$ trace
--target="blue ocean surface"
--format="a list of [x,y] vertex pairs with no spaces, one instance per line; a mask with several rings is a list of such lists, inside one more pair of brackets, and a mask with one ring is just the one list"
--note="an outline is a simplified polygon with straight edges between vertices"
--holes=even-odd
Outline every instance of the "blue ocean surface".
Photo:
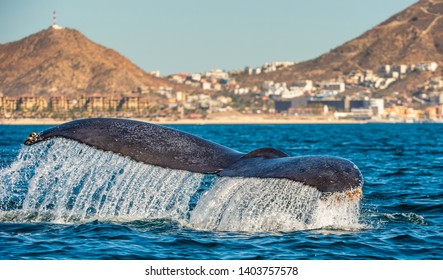
[[[311,259],[415,259],[443,259],[443,124],[343,124],[339,125],[176,125],[172,127],[244,152],[263,147],[277,148],[292,156],[311,155],[327,155],[344,157],[352,161],[360,168],[365,180],[362,199],[347,207],[330,205],[313,216],[299,220],[319,205],[307,190],[291,192],[291,185],[281,188],[281,184],[271,180],[238,179],[218,181],[214,186],[216,178],[148,166],[108,152],[103,152],[69,140],[56,139],[29,147],[22,145],[29,133],[42,131],[50,126],[22,126],[0,125],[0,259]],[[275,195],[272,208],[267,197]],[[223,201],[223,197],[231,193],[230,201]]]

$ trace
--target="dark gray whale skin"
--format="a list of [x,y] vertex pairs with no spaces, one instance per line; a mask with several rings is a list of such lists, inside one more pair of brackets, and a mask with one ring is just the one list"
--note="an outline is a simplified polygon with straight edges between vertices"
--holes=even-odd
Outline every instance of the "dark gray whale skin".
[[291,157],[281,151],[271,148],[262,148],[246,154],[184,132],[158,125],[137,121],[123,119],[101,118],[92,118],[73,121],[53,127],[38,134],[32,133],[24,144],[31,145],[53,138],[60,137],[73,140],[104,151],[110,151],[130,158],[136,161],[167,168],[183,170],[199,173],[210,174],[215,173],[221,176],[236,177],[283,178],[302,183],[316,188],[323,193],[330,193],[351,191],[362,188],[363,182],[363,177],[357,166],[350,161],[339,157],[323,156],[313,156]]

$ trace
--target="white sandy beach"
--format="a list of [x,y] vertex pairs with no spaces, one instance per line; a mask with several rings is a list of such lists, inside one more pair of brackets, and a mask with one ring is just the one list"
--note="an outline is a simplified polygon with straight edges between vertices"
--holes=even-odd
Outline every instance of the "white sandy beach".
[[[204,119],[182,119],[160,118],[154,120],[139,118],[133,118],[131,119],[159,124],[238,124],[331,124],[364,123],[364,121],[348,120],[339,120],[326,116],[288,116],[264,114],[241,114],[237,113],[231,114],[218,114],[217,113],[208,115],[208,117]],[[71,119],[34,118],[17,118],[1,119],[0,117],[0,124],[17,125],[55,125],[70,121]]]

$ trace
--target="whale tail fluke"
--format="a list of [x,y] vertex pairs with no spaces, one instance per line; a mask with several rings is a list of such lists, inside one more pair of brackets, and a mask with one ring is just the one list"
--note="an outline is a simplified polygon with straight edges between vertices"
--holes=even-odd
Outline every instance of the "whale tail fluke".
[[121,119],[94,118],[73,121],[49,129],[38,134],[34,132],[26,139],[25,145],[30,145],[53,138],[59,137],[76,141],[98,149],[129,157],[135,161],[161,167],[204,174],[215,174],[226,177],[275,178],[288,179],[304,185],[313,187],[323,193],[342,193],[351,192],[351,196],[360,195],[363,184],[363,177],[357,166],[350,161],[339,157],[325,156],[307,156],[291,157],[282,151],[272,148],[260,148],[245,154],[221,145],[175,129],[143,122]]

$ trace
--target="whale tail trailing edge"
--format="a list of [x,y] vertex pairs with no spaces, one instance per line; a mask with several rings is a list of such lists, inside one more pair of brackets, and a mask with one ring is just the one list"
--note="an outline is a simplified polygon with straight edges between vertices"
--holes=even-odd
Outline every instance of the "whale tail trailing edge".
[[221,176],[233,177],[278,178],[287,179],[313,187],[324,193],[351,192],[359,196],[363,183],[363,177],[355,164],[343,158],[326,156],[314,156],[292,157],[281,151],[273,148],[261,148],[246,154],[184,132],[162,126],[130,120],[98,118],[96,119],[86,119],[70,122],[51,128],[40,133],[33,133],[25,140],[25,145],[31,145],[57,137],[73,140],[101,150],[113,152],[130,158],[136,161],[156,166],[207,174],[212,174],[216,173]]

